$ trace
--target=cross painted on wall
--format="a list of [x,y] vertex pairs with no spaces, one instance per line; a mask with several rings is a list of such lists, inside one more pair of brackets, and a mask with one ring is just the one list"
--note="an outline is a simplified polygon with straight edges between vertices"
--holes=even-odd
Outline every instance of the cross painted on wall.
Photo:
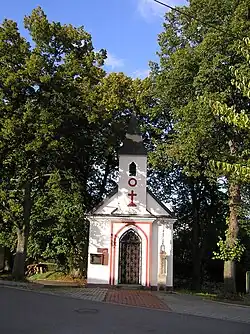
[[132,189],[131,192],[127,195],[129,196],[131,200],[129,204],[127,205],[130,207],[135,207],[136,205],[134,202],[134,197],[138,196],[137,195]]

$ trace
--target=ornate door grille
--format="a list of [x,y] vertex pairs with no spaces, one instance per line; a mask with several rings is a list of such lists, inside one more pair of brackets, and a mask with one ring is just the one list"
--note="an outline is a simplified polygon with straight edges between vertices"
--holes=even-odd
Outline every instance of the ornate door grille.
[[141,240],[138,234],[132,229],[130,229],[124,233],[120,239],[119,248],[119,284],[140,284],[141,260]]

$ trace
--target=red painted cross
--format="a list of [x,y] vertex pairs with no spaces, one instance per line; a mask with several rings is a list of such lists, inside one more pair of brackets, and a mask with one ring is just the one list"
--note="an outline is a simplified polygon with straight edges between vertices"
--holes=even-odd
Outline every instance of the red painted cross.
[[130,191],[132,192],[127,195],[131,198],[131,202],[127,205],[129,206],[133,206],[133,207],[137,205],[134,203],[134,197],[138,196],[137,195],[136,192],[135,194],[133,190]]

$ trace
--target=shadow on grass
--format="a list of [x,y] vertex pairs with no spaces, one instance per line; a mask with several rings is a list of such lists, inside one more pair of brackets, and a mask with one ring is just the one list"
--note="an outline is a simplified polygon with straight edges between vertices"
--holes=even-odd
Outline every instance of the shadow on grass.
[[66,278],[67,276],[64,272],[57,270],[53,270],[55,271],[50,271],[43,273],[38,273],[33,275],[29,277],[29,280],[62,280]]
[[1,272],[0,273],[0,281],[3,280],[8,281],[12,281],[23,282],[25,283],[30,282],[25,278],[22,280],[15,280],[12,275],[11,273]]
[[244,294],[226,294],[223,292],[214,293],[204,292],[196,292],[188,290],[176,290],[177,293],[182,294],[186,294],[199,297],[205,300],[208,300],[220,302],[232,304],[236,304],[246,306],[250,306],[250,295]]
[[7,281],[13,280],[12,275],[9,273],[0,273],[0,280],[9,280]]

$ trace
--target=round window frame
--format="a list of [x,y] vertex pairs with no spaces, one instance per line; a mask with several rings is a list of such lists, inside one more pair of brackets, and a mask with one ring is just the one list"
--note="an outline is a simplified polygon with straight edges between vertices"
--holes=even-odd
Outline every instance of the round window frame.
[[[131,187],[133,187],[137,186],[137,180],[134,178],[130,178],[128,181],[128,185]],[[132,181],[135,183],[131,184],[131,182]]]

